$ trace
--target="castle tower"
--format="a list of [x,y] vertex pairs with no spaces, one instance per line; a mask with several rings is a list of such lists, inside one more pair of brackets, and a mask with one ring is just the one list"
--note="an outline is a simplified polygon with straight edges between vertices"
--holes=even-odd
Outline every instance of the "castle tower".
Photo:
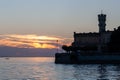
[[98,15],[98,17],[99,25],[98,23],[99,29],[99,33],[107,31],[106,30],[106,22],[105,24],[106,20],[106,15],[101,13],[101,14]]

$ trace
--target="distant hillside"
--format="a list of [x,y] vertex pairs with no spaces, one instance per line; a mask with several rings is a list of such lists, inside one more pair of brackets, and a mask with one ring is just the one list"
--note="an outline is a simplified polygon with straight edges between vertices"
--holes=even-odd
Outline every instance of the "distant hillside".
[[19,48],[13,47],[9,47],[3,46],[5,47],[1,46],[0,47],[0,57],[40,57],[38,56],[43,57],[51,57],[55,55],[56,49],[43,49],[29,48]]

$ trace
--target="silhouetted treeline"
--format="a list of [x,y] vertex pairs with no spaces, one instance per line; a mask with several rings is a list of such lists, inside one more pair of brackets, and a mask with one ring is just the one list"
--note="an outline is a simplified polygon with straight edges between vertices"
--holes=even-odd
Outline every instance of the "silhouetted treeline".
[[97,50],[97,46],[87,46],[81,47],[69,46],[63,45],[62,47],[63,51],[64,49],[67,53],[76,52],[80,50],[85,51],[96,51]]
[[115,30],[113,31],[111,35],[110,42],[108,44],[108,50],[111,51],[116,52],[120,52],[120,26]]

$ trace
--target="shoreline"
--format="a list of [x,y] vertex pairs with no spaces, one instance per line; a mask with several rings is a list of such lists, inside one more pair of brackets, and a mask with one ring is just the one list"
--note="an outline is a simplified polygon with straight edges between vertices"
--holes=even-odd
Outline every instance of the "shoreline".
[[84,55],[69,53],[56,53],[55,56],[55,63],[58,64],[116,64],[120,63],[120,54],[116,53],[113,53],[117,55],[115,55],[111,54],[113,55],[108,55],[108,53],[105,54],[107,55],[100,54],[102,55],[98,54],[100,55],[95,54],[97,55]]

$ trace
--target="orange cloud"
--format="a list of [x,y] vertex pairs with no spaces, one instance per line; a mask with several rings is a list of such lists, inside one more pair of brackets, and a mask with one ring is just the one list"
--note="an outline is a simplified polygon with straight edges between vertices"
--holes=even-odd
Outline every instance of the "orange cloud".
[[44,44],[34,43],[31,45],[36,48],[58,48],[56,46],[48,44]]
[[[47,48],[51,49],[54,48],[58,48],[58,44],[59,46],[65,44],[63,43],[67,44],[71,42],[70,41],[64,38],[57,37],[45,36],[31,35],[22,35],[14,34],[11,34],[7,35],[0,35],[0,46],[7,46],[11,47],[26,48]],[[57,42],[58,41],[60,42]]]

